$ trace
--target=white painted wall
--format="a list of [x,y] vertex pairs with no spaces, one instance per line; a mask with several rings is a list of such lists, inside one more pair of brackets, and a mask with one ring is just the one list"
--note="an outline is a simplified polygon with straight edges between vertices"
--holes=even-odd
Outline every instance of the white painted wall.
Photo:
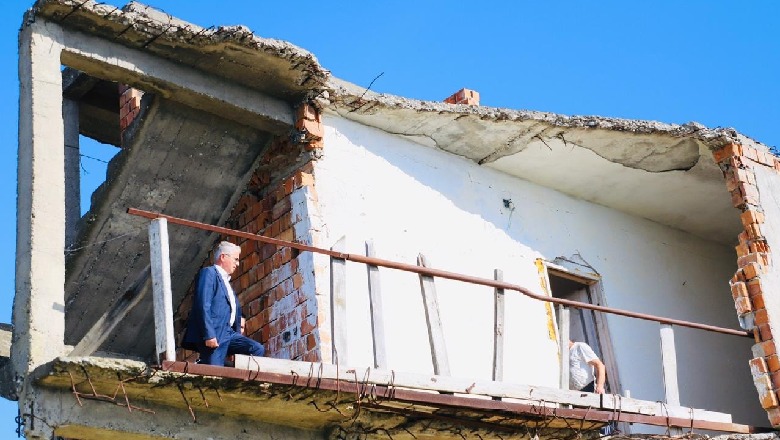
[[[534,260],[579,254],[601,274],[609,306],[730,327],[737,325],[727,281],[736,268],[734,250],[652,222],[600,206],[479,166],[468,160],[327,114],[324,157],[314,166],[326,246],[347,235],[347,252],[364,253],[363,241],[373,239],[379,257],[413,264],[419,251],[427,256],[433,267],[489,278],[495,268],[503,269],[505,280],[543,293]],[[676,332],[682,404],[735,414],[735,422],[766,424],[766,414],[760,409],[749,373],[750,340],[683,329]],[[443,280],[436,280],[452,376],[488,379],[491,375],[493,302],[491,289]],[[510,293],[506,302],[506,361],[503,372],[507,381],[556,387],[558,382],[557,344],[550,338],[546,308],[540,302]],[[392,369],[419,372],[432,372],[418,277],[412,274],[381,269],[389,363]],[[609,320],[623,386],[638,399],[663,400],[658,324],[613,316]],[[372,358],[365,266],[348,262],[349,366],[371,366]],[[516,209],[505,209],[503,199],[511,199]]]

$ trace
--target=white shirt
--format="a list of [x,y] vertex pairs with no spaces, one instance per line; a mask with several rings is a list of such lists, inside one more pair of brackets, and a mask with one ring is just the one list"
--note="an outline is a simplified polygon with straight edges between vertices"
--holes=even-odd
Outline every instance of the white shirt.
[[231,311],[229,322],[229,327],[233,327],[235,321],[236,313],[236,305],[235,296],[234,292],[230,283],[230,277],[227,273],[221,266],[215,265],[216,268],[221,277],[228,292],[228,297],[230,305]]
[[593,367],[588,363],[598,358],[592,348],[585,343],[581,342],[576,342],[571,346],[569,355],[570,367],[570,390],[580,390],[595,380]]

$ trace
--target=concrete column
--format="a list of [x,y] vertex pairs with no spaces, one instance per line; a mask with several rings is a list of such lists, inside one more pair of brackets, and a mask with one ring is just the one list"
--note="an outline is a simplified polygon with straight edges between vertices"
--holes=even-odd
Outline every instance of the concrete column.
[[64,127],[65,193],[65,245],[66,249],[72,246],[76,238],[76,225],[81,216],[80,195],[80,172],[79,117],[79,105],[76,100],[63,99],[62,115]]
[[65,178],[62,85],[60,62],[62,34],[58,26],[40,21],[28,22],[19,33],[19,66],[20,96],[17,207],[16,289],[13,312],[14,336],[11,356],[13,368],[20,393],[20,405],[25,404],[29,392],[30,374],[38,367],[63,354],[64,346],[64,308]]

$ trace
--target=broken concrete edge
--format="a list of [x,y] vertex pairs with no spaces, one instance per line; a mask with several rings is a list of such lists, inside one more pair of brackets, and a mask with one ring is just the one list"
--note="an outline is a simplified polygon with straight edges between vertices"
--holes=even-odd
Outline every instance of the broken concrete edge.
[[[732,128],[708,128],[696,122],[691,122],[681,125],[645,120],[636,120],[596,116],[569,116],[546,112],[500,108],[419,100],[388,94],[375,92],[337,78],[333,77],[329,79],[327,99],[320,99],[321,105],[331,112],[348,119],[355,119],[353,114],[372,114],[384,110],[403,110],[419,113],[430,113],[451,114],[456,117],[462,115],[474,116],[482,120],[507,121],[536,121],[553,127],[568,128],[582,128],[623,132],[631,134],[655,134],[678,138],[687,137],[696,139],[714,150],[732,143],[748,144],[761,151],[770,151],[768,147],[738,132]],[[418,133],[408,133],[413,136]]]
[[[53,390],[57,389],[69,393],[76,390],[90,394],[87,382],[96,387],[98,392],[124,384],[127,396],[135,400],[144,388],[151,387],[159,399],[144,398],[147,403],[178,407],[182,404],[178,397],[183,387],[205,390],[220,390],[225,397],[241,395],[250,398],[266,399],[273,396],[287,396],[302,392],[311,397],[348,409],[361,405],[354,399],[362,400],[368,409],[377,404],[377,410],[394,409],[386,404],[392,402],[407,405],[421,405],[417,408],[456,408],[470,413],[478,420],[491,417],[498,412],[509,424],[497,423],[495,427],[520,432],[538,425],[540,418],[547,428],[548,418],[563,419],[578,423],[584,433],[592,432],[612,420],[661,426],[673,426],[696,429],[708,429],[736,433],[767,433],[766,429],[730,423],[708,422],[686,418],[623,413],[589,408],[556,408],[533,402],[499,401],[472,396],[434,393],[395,386],[382,386],[368,387],[359,380],[346,377],[338,379],[303,377],[295,373],[285,374],[197,364],[186,362],[165,362],[160,366],[153,366],[134,360],[91,357],[59,357],[48,365],[48,374],[42,375],[35,382],[38,386]],[[334,419],[312,421],[321,425],[308,428],[326,428]],[[409,418],[427,413],[404,414]],[[312,363],[312,372],[316,375],[316,364]],[[571,425],[563,421],[561,428]],[[586,420],[588,427],[582,425]]]
[[172,47],[179,51],[194,50],[205,50],[213,52],[217,45],[228,45],[238,52],[265,54],[287,62],[290,73],[297,74],[288,91],[293,95],[302,95],[311,89],[322,88],[326,83],[331,73],[322,67],[313,54],[286,41],[259,37],[245,26],[223,26],[206,28],[177,19],[166,13],[136,2],[131,2],[121,9],[91,0],[39,0],[25,14],[22,29],[38,17],[99,36],[108,37],[128,46],[154,52],[156,47],[167,50]]
[[131,2],[121,9],[93,1],[69,0],[38,0],[25,17],[24,26],[38,16],[97,35],[116,37],[115,31],[119,25],[122,30],[122,43],[134,47],[133,42],[145,41],[143,48],[154,53],[151,43],[162,46],[168,44],[197,50],[201,49],[212,50],[214,45],[223,44],[233,45],[255,53],[262,53],[289,62],[290,68],[304,73],[290,91],[298,94],[297,101],[305,95],[314,99],[318,107],[325,107],[349,119],[351,113],[375,112],[380,108],[468,115],[499,121],[536,121],[563,128],[583,128],[695,138],[714,150],[730,143],[756,144],[759,149],[768,151],[768,148],[731,128],[707,128],[697,122],[690,122],[682,125],[596,116],[568,116],[545,112],[486,107],[417,100],[388,94],[381,94],[330,76],[330,72],[322,67],[312,53],[285,41],[260,37],[244,26],[228,26],[205,28],[177,19],[166,13],[136,2]]
[[753,331],[756,344],[752,347],[753,357],[749,362],[751,372],[761,405],[767,412],[772,427],[780,427],[780,361],[772,332],[771,314],[765,300],[767,288],[762,281],[762,275],[768,274],[773,264],[772,256],[764,228],[766,220],[755,173],[760,167],[780,174],[780,160],[769,152],[751,145],[736,143],[728,144],[713,152],[713,157],[721,169],[734,207],[740,211],[740,218],[744,229],[738,236],[738,244],[735,249],[737,256],[737,270],[729,282],[739,322],[744,329]]

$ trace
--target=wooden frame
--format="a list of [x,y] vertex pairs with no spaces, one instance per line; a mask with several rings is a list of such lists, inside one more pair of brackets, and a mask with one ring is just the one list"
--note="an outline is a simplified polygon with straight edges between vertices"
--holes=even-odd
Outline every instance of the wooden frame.
[[[619,374],[606,315],[600,312],[588,311],[592,314],[600,352],[606,368],[607,378],[611,394],[623,394],[623,389]],[[572,280],[585,286],[588,299],[591,303],[606,306],[607,304],[601,280],[597,274],[575,274],[564,267],[545,261],[544,265],[545,269],[545,284],[548,290],[548,295],[553,296],[550,281],[550,275]],[[555,328],[558,329],[558,323]]]

